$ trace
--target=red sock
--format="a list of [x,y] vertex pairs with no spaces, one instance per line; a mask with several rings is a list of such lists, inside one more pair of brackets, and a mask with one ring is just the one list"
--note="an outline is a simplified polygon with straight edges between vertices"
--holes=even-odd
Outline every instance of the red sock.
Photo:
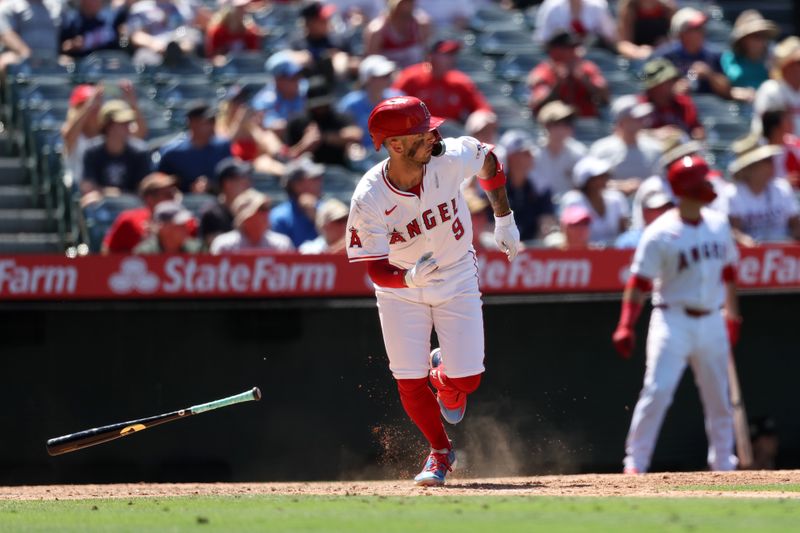
[[445,406],[450,409],[458,408],[463,402],[467,395],[477,390],[481,380],[481,374],[458,378],[451,378],[440,372],[432,372],[430,378],[432,384],[438,391],[439,398]]
[[441,420],[439,406],[426,378],[397,380],[398,388],[402,404],[406,412],[428,441],[433,449],[450,449],[450,443]]

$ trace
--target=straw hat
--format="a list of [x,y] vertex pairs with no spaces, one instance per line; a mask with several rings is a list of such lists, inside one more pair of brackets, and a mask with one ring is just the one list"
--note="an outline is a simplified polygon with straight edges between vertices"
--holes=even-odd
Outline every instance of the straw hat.
[[743,153],[739,154],[735,160],[729,165],[728,170],[731,175],[735,176],[743,170],[751,166],[764,160],[769,159],[781,153],[782,148],[774,145],[764,145]]
[[769,20],[764,19],[762,15],[756,10],[749,9],[742,12],[736,19],[731,35],[731,42],[733,46],[740,40],[749,35],[761,33],[765,33],[769,39],[773,39],[779,34],[779,30],[776,24]]
[[774,60],[776,68],[780,69],[793,62],[800,61],[800,38],[794,36],[790,36],[783,40],[775,46],[774,53]]

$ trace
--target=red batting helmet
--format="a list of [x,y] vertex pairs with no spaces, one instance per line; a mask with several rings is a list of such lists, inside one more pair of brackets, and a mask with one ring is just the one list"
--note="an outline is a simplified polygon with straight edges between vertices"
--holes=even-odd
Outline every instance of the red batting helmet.
[[673,192],[676,196],[695,199],[705,203],[711,203],[717,196],[710,181],[707,179],[710,173],[710,169],[706,161],[700,155],[683,156],[668,166],[667,177]]
[[381,102],[373,109],[368,120],[368,129],[376,150],[379,150],[385,138],[422,133],[435,130],[445,119],[431,115],[426,105],[420,99],[410,96],[402,96],[388,99]]

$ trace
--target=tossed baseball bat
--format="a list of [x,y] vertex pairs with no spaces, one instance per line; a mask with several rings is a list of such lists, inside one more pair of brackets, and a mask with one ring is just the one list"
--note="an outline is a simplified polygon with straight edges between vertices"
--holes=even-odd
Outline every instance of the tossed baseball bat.
[[175,411],[150,417],[98,427],[54,438],[48,440],[46,445],[48,454],[54,456],[78,450],[117,439],[152,427],[212,410],[248,401],[257,401],[261,399],[261,392],[257,386],[250,390],[239,394]]
[[747,469],[751,467],[753,463],[753,455],[748,420],[744,403],[742,396],[736,367],[732,351],[728,360],[728,371],[730,398],[733,409],[733,418],[737,456],[739,460],[739,467],[742,469]]

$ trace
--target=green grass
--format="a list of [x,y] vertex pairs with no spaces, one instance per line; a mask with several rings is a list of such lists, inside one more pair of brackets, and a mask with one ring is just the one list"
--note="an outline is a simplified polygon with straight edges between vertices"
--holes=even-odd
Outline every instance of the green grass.
[[629,498],[509,497],[372,497],[255,496],[251,497],[213,497],[103,500],[0,502],[0,532],[48,531],[67,532],[138,532],[145,531],[196,532],[297,531],[365,533],[434,531],[438,533],[475,531],[494,533],[542,531],[551,532],[610,531],[614,533],[664,531],[724,531],[728,533],[739,531],[797,531],[800,526],[800,500],[771,499],[677,498]]
[[669,489],[670,490],[693,491],[730,491],[739,492],[743,491],[748,492],[776,491],[791,492],[800,492],[800,484],[794,483],[780,484],[782,483],[772,483],[774,484],[736,485],[693,485],[681,486]]

